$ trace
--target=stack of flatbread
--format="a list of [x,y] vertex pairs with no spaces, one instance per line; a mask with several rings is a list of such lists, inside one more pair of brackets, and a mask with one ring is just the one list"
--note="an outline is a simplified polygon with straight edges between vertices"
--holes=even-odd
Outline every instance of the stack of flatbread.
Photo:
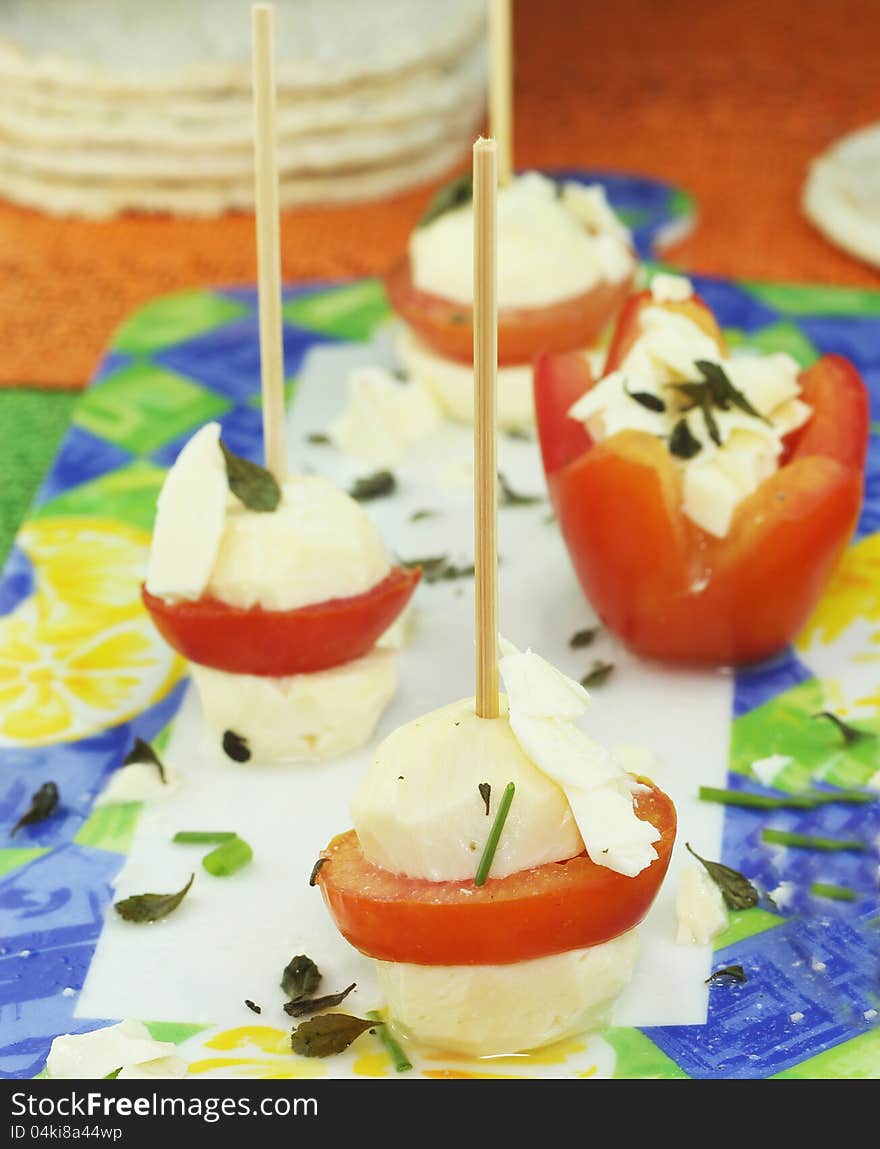
[[[208,216],[253,205],[253,122],[250,0],[1,0],[0,15],[0,196],[54,214],[105,217],[129,210]],[[278,157],[282,206],[332,204],[378,198],[435,178],[466,153],[483,115],[486,80],[485,0],[275,0]]]
[[852,255],[876,267],[880,267],[880,124],[875,122],[840,139],[813,162],[804,186],[802,201],[805,214],[827,238]]

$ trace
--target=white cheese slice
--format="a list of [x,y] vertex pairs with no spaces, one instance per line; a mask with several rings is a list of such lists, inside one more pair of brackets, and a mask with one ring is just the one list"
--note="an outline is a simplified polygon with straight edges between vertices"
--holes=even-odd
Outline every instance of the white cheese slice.
[[348,400],[346,408],[328,427],[328,434],[334,444],[347,454],[378,467],[392,467],[418,442],[428,436],[441,425],[441,414],[433,395],[419,380],[402,381],[384,368],[375,366],[357,368],[347,380]]
[[658,271],[652,278],[650,284],[651,295],[656,303],[684,302],[693,297],[693,287],[691,281],[685,277]]
[[[512,781],[517,789],[492,863],[491,876],[498,878],[548,863],[565,860],[582,852],[583,843],[564,793],[522,750],[509,725],[504,698],[498,719],[477,718],[472,697],[426,714],[398,728],[380,744],[351,801],[352,818],[364,855],[373,863],[394,872],[438,882],[473,878],[505,786]],[[478,788],[482,782],[489,786],[489,814]]]
[[[662,307],[647,306],[639,313],[639,322],[645,349],[651,357],[661,364],[678,379],[692,380],[700,377],[696,362],[700,360],[718,360],[719,348],[713,339],[689,317]],[[625,371],[629,368],[626,360],[620,367]]]
[[80,1079],[105,1078],[111,1073],[169,1057],[178,1058],[174,1043],[155,1041],[141,1022],[126,1019],[117,1024],[76,1035],[60,1035],[53,1040],[46,1064],[46,1070],[49,1078]]
[[167,475],[159,495],[145,586],[151,594],[168,599],[197,600],[205,590],[220,547],[229,495],[225,464],[220,445],[220,423],[213,422],[205,425],[186,443]]
[[779,436],[785,436],[798,429],[810,420],[812,416],[812,408],[802,400],[795,398],[781,404],[773,412],[771,418],[774,429]]
[[362,594],[383,580],[390,570],[390,559],[380,533],[363,506],[329,479],[315,475],[290,476],[282,485],[282,500],[273,512],[254,512],[240,505],[229,508],[217,556],[206,589],[209,595],[231,605],[247,609],[256,605],[268,610],[285,611],[328,600]]
[[728,926],[728,915],[720,889],[712,880],[701,865],[688,862],[682,868],[676,893],[677,937],[678,944],[701,945],[707,944]]
[[[506,643],[498,665],[508,696],[510,726],[523,751],[537,767],[563,789],[592,862],[633,877],[658,857],[652,843],[658,840],[661,833],[650,823],[636,816],[626,774],[612,753],[594,742],[570,720],[572,705],[568,697],[560,701],[559,671],[531,652],[521,653]],[[547,685],[537,686],[543,676]]]
[[173,769],[164,762],[165,778],[164,784],[156,766],[151,763],[136,762],[118,768],[110,776],[107,783],[95,800],[94,805],[99,806],[127,803],[163,800],[175,792],[179,786],[179,779]]
[[567,181],[562,185],[561,196],[563,205],[570,211],[588,228],[595,233],[602,233],[615,237],[628,247],[632,242],[631,233],[614,211],[608,200],[604,187],[600,184],[587,185],[572,181]]
[[784,403],[797,397],[801,393],[798,378],[800,368],[796,360],[783,352],[767,355],[741,354],[724,362],[724,368],[731,382],[760,414],[768,416]]
[[722,468],[717,461],[710,460],[689,466],[684,469],[683,495],[682,512],[706,532],[720,538],[728,533],[736,508],[742,497],[741,488]]
[[190,670],[200,697],[207,726],[213,733],[215,745],[220,748],[224,731],[231,730],[246,740],[251,753],[248,763],[318,761],[343,755],[369,741],[377,723],[396,689],[398,656],[394,651],[376,647],[365,656],[329,670],[280,678],[232,674],[191,663]]
[[612,1005],[634,973],[639,950],[637,932],[632,929],[607,942],[554,955],[500,965],[436,966],[376,961],[378,979],[393,1022],[404,1038],[445,1052],[475,1057],[510,1054],[538,1048],[585,1031],[603,1029],[609,1024]]
[[[472,424],[474,411],[474,378],[472,365],[438,355],[409,328],[402,324],[395,345],[396,354],[404,370],[416,381],[420,382],[428,389],[447,417],[457,422]],[[497,375],[497,419],[500,429],[507,430],[531,427],[534,423],[533,381],[531,363],[499,367]]]

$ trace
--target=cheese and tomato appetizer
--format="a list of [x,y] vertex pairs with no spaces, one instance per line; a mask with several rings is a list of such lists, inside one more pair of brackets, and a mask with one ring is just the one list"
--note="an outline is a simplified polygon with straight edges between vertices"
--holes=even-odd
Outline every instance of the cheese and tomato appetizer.
[[161,634],[189,663],[209,726],[233,737],[234,757],[262,760],[313,760],[338,755],[368,740],[397,683],[396,653],[376,643],[406,607],[418,581],[418,573],[392,565],[379,532],[361,505],[328,479],[313,475],[291,476],[284,481],[274,510],[251,510],[230,490],[218,423],[208,423],[183,447],[160,492],[143,600]]
[[[498,192],[497,210],[498,398],[498,419],[502,428],[533,424],[531,360],[539,350],[564,351],[591,346],[611,321],[631,290],[636,264],[630,234],[609,206],[602,187],[571,182],[558,183],[534,171],[516,176]],[[429,386],[449,417],[471,423],[473,415],[473,212],[470,200],[438,213],[429,210],[427,221],[413,231],[406,255],[392,269],[386,281],[390,302],[403,323],[396,350],[405,370]]]
[[619,316],[601,377],[596,379],[582,354],[542,355],[536,359],[534,381],[538,431],[548,487],[575,570],[587,597],[606,625],[636,651],[646,656],[709,664],[736,664],[767,657],[783,649],[803,626],[854,529],[861,504],[869,421],[867,390],[853,365],[838,355],[824,355],[805,371],[787,353],[730,355],[714,315],[682,276],[656,275],[649,289],[632,296]]
[[[507,643],[499,665],[506,690],[498,719],[478,718],[473,698],[458,701],[406,724],[383,741],[351,801],[354,829],[332,840],[315,877],[328,908],[345,939],[374,960],[393,1024],[408,1038],[439,1050],[480,1056],[529,1050],[607,1023],[612,1003],[631,978],[638,952],[637,925],[647,912],[665,875],[675,836],[676,816],[670,799],[650,783],[625,772],[615,757],[576,726],[589,700],[585,690],[530,651],[520,652]],[[474,879],[502,798],[510,783],[515,787],[484,885]]]

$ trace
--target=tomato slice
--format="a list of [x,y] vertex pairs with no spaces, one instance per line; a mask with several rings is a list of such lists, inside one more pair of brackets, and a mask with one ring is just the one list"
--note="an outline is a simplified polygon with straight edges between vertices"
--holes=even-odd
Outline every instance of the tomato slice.
[[[623,304],[632,288],[633,276],[614,284],[603,280],[588,292],[544,307],[500,309],[498,317],[498,361],[501,366],[528,363],[542,350],[565,351],[593,345]],[[409,255],[404,255],[387,274],[385,284],[390,303],[396,313],[435,351],[443,356],[467,363],[473,363],[473,308],[469,305],[461,304],[420,290],[413,282]]]
[[193,602],[170,603],[142,589],[143,601],[161,635],[173,648],[190,661],[231,673],[275,677],[316,672],[337,666],[367,654],[408,603],[421,576],[421,570],[393,567],[384,580],[360,595],[326,601],[288,611],[268,611],[256,606],[245,610],[207,597]]
[[342,935],[364,954],[382,960],[429,965],[504,964],[595,945],[613,938],[637,925],[649,910],[667,870],[676,833],[676,811],[670,798],[648,782],[651,790],[634,795],[636,814],[659,828],[662,837],[654,844],[658,858],[633,878],[594,864],[585,853],[564,862],[547,864],[475,886],[473,881],[439,882],[409,878],[373,865],[364,857],[354,829],[334,838],[322,856],[326,858],[316,877],[326,904]]
[[595,381],[588,363],[583,354],[575,351],[558,354],[545,352],[538,355],[534,362],[534,394],[539,442],[545,473],[549,476],[584,453],[592,444],[592,440],[583,423],[569,416],[568,412],[575,402],[593,387]]
[[[862,499],[863,470],[870,425],[867,391],[855,367],[838,356],[825,356],[800,376],[804,397],[814,410],[810,421],[789,439],[781,468],[738,506],[727,536],[720,540],[702,531],[681,513],[681,469],[660,441],[637,430],[622,432],[573,456],[577,444],[567,415],[574,387],[570,357],[543,356],[535,373],[536,413],[548,486],[573,566],[586,596],[607,626],[636,652],[648,657],[705,665],[736,665],[770,657],[793,640],[806,622],[855,527]],[[585,391],[593,382],[582,373]]]

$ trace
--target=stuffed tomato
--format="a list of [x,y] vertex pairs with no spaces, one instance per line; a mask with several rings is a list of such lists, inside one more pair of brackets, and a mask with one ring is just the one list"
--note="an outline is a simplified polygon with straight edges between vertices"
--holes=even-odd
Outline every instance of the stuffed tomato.
[[160,493],[143,601],[161,635],[188,661],[206,720],[227,755],[237,760],[315,760],[338,755],[367,741],[397,685],[397,654],[385,636],[409,603],[420,572],[392,566],[380,534],[360,504],[328,480],[317,476],[291,476],[278,485],[266,471],[231,455],[220,441],[220,426],[214,422],[203,427],[183,448]]
[[508,647],[499,664],[506,691],[499,718],[478,718],[472,698],[454,703],[399,728],[383,742],[351,801],[355,828],[333,839],[324,853],[315,878],[339,931],[355,948],[374,959],[393,1023],[408,1037],[429,1047],[478,1056],[527,1050],[606,1024],[611,1006],[632,975],[638,952],[637,926],[649,910],[666,873],[676,833],[676,812],[670,799],[653,784],[626,772],[621,762],[573,724],[585,711],[587,692],[537,656]]
[[[498,194],[498,418],[502,427],[526,426],[533,422],[531,359],[542,348],[561,351],[592,346],[610,323],[630,292],[636,266],[630,234],[609,206],[600,185],[586,186],[573,182],[559,184],[534,171],[515,176]],[[406,254],[392,267],[385,280],[390,303],[402,322],[396,353],[406,371],[427,385],[448,416],[469,423],[473,416],[473,213],[467,184],[443,189],[422,223],[413,231]]]
[[696,664],[734,665],[768,658],[791,642],[807,620],[855,528],[863,496],[863,474],[870,424],[867,390],[855,367],[841,356],[825,355],[804,371],[787,354],[730,356],[714,317],[684,279],[658,275],[650,289],[633,296],[622,311],[601,377],[596,380],[582,355],[541,354],[535,361],[534,381],[538,431],[549,490],[574,568],[585,594],[605,624],[639,655]]

